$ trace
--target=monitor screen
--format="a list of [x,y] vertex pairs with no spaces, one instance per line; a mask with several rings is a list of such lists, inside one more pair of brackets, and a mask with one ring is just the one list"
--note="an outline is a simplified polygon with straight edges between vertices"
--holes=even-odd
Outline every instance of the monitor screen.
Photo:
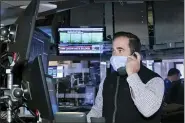
[[48,88],[50,98],[53,112],[55,114],[57,111],[58,113],[58,106],[56,96],[56,92],[52,77],[47,75],[46,76],[46,80]]
[[53,78],[57,78],[57,66],[51,66],[49,67],[48,68],[48,75],[52,76]]
[[90,105],[94,105],[95,99],[95,91],[96,91],[95,87],[91,86],[86,86],[85,90],[85,94],[86,96],[85,97],[84,104]]
[[50,39],[50,38],[46,36],[41,32],[40,31],[40,30],[36,28],[34,31],[31,43],[30,46],[31,44],[30,49],[30,53],[29,53],[30,55],[28,61],[31,62],[39,55],[42,55],[42,59],[44,68],[44,72],[47,73],[48,69],[47,71],[48,63],[48,49],[49,41],[46,41]]
[[48,69],[48,75],[52,76],[54,78],[62,78],[63,76],[64,67],[62,66],[49,66]]
[[59,35],[59,53],[62,54],[81,54],[102,53],[103,45],[104,32],[104,28],[100,27],[82,27],[74,28],[70,27],[72,28],[60,28],[58,29]]

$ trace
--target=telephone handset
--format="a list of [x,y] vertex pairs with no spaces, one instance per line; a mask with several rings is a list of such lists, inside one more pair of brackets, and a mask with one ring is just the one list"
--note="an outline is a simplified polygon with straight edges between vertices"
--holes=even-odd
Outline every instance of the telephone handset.
[[[125,67],[121,67],[117,69],[117,72],[120,73],[118,74],[122,76],[127,74],[126,71],[126,65]],[[137,60],[137,55],[135,53],[135,49],[131,55],[132,56],[136,57]]]

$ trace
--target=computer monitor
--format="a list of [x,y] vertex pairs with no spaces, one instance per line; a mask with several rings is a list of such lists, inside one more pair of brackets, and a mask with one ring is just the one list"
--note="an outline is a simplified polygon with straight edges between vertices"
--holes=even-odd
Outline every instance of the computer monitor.
[[40,54],[39,56],[35,58],[35,60],[31,63],[28,64],[28,69],[27,67],[23,73],[23,81],[25,82],[29,82],[30,85],[31,99],[27,101],[27,106],[32,110],[39,110],[40,114],[41,114],[41,118],[46,119],[49,121],[53,121],[54,120],[54,116],[52,108],[52,105],[49,93],[48,88],[46,81],[46,79],[42,62],[42,57]]
[[19,58],[20,61],[24,60],[28,60],[29,59],[31,43],[32,38],[34,29],[35,27],[36,18],[38,13],[39,8],[40,0],[32,0],[25,10],[18,18],[15,23],[18,25],[17,30],[17,34],[15,40],[15,44],[14,42],[11,46],[10,44],[10,52],[14,52],[18,53],[20,57]]
[[92,105],[90,106],[94,105],[95,99],[96,90],[94,86],[86,86],[85,91],[85,96],[86,94],[85,98],[84,103],[86,105]]
[[57,112],[55,115],[55,123],[87,123],[87,121],[86,114],[82,112]]
[[60,55],[71,54],[69,55],[82,54],[99,54],[103,53],[103,44],[102,46],[104,39],[104,29],[105,31],[104,27],[61,27],[63,28],[58,28],[58,34],[59,38],[58,50]]
[[53,80],[52,76],[46,74],[46,76],[45,74],[47,84],[50,97],[50,99],[52,107],[53,112],[55,115],[57,111],[58,112],[59,111],[58,106],[56,94],[55,84]]

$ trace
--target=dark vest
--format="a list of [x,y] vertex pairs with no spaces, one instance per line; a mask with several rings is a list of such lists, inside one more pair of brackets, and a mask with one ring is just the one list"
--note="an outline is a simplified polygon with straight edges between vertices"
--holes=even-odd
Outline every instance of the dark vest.
[[[129,86],[126,80],[127,76],[128,75],[122,76],[120,76],[115,72],[108,76],[107,77],[104,82],[103,91],[103,117],[105,117],[106,121],[106,123],[113,123],[113,117],[114,117],[115,121],[114,123],[160,123],[161,115],[161,108],[152,116],[148,118],[145,118],[138,110],[133,101],[131,97]],[[144,84],[145,84],[150,80],[155,77],[160,77],[160,76],[147,68],[145,66],[141,65],[140,71],[138,73],[139,76]],[[119,88],[117,94],[117,100],[115,101],[116,85]],[[119,76],[119,86],[117,84],[117,80]],[[117,108],[116,113],[115,110],[115,102]]]

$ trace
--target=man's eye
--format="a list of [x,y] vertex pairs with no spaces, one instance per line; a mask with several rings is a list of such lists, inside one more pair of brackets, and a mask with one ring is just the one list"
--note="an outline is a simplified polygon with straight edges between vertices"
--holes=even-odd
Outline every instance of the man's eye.
[[119,50],[119,53],[122,53],[123,51],[124,50]]

